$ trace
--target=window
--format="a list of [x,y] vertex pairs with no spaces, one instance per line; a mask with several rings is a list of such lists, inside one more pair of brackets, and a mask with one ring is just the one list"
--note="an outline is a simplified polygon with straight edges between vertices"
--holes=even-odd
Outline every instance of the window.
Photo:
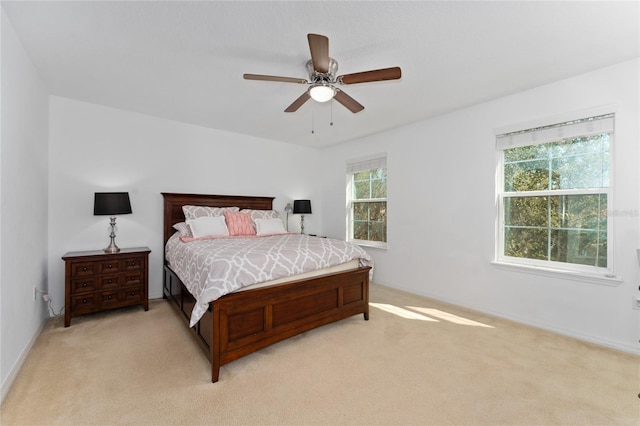
[[525,131],[498,135],[497,146],[501,152],[498,188],[499,208],[497,255],[498,261],[570,271],[612,275],[611,224],[606,210],[611,207],[610,186],[610,154],[613,141],[613,113]]
[[386,156],[382,156],[373,158],[347,163],[347,188],[348,220],[347,240],[364,245],[385,248],[387,241],[387,179]]

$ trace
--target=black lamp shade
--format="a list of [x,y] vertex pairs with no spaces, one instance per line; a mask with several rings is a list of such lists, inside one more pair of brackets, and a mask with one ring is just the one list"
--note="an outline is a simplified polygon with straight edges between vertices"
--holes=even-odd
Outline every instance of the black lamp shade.
[[293,214],[311,214],[312,212],[310,200],[294,200],[293,209]]
[[132,212],[129,196],[128,192],[101,192],[99,193],[95,193],[94,204],[94,215],[110,215],[112,216],[124,214],[131,214]]

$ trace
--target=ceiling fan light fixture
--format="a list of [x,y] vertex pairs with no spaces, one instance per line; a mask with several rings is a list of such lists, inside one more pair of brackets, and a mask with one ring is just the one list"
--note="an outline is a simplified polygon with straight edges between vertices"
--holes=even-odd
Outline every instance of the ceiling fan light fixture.
[[334,97],[336,92],[334,88],[327,84],[319,83],[313,85],[309,90],[309,94],[311,98],[318,102],[324,102],[328,101]]

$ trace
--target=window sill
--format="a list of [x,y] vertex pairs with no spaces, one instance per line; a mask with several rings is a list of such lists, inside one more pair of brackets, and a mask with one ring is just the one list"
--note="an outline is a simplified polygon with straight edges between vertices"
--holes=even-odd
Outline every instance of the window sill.
[[608,276],[597,274],[591,274],[583,272],[567,271],[560,270],[536,266],[524,265],[499,261],[492,261],[491,263],[495,266],[501,269],[519,272],[541,275],[557,278],[567,279],[577,281],[610,286],[617,286],[623,282],[622,278],[614,276]]
[[348,241],[359,246],[363,247],[379,249],[386,250],[387,248],[387,243],[362,240],[354,240],[356,239]]

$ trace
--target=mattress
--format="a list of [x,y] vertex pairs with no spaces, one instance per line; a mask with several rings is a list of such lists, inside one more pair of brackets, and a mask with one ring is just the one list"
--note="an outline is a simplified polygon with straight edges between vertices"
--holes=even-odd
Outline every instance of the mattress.
[[316,277],[321,275],[345,271],[351,269],[357,268],[361,265],[359,259],[355,259],[341,264],[312,271],[292,276],[246,286],[234,291],[235,292],[240,292],[252,289],[271,286],[308,278]]

